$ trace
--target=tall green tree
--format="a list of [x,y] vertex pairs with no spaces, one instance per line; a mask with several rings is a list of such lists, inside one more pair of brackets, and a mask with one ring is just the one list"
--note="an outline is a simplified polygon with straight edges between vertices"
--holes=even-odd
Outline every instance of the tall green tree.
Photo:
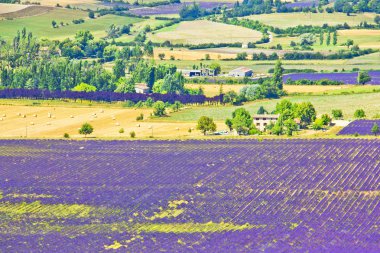
[[115,77],[117,80],[122,77],[125,77],[125,73],[126,65],[124,61],[120,59],[118,59],[115,61],[115,65],[113,67],[113,73]]
[[250,114],[247,110],[243,108],[238,108],[240,109],[236,109],[232,114],[232,128],[236,130],[238,134],[247,134],[249,131],[252,125],[252,118]]
[[319,36],[319,39],[320,45],[323,45],[324,39],[324,32],[321,32]]
[[284,70],[282,66],[281,60],[277,60],[275,66],[273,75],[272,80],[273,85],[279,89],[280,90],[284,89],[283,88],[283,70]]
[[212,132],[216,131],[216,125],[213,120],[213,119],[206,116],[201,116],[203,117],[200,117],[197,123],[196,129],[201,131],[205,136],[207,132]]
[[328,47],[331,43],[331,34],[329,31],[326,38],[326,45],[328,45]]
[[358,84],[362,84],[363,85],[368,82],[371,81],[371,77],[367,71],[360,71],[358,74],[357,80]]
[[334,46],[337,45],[337,39],[338,41],[337,35],[337,31],[334,31],[333,36],[333,44]]

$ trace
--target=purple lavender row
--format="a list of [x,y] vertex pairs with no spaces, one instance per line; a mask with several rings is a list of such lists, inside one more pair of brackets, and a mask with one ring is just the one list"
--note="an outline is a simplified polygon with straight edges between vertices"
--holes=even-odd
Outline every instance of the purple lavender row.
[[[33,251],[56,252],[95,252],[104,251],[104,245],[110,245],[116,240],[122,244],[128,244],[127,250],[133,252],[155,252],[160,250],[174,252],[192,251],[203,252],[263,251],[268,252],[290,251],[333,252],[344,252],[360,249],[366,252],[375,252],[379,250],[379,237],[380,197],[377,193],[380,187],[379,140],[348,139],[340,140],[265,140],[260,142],[255,140],[157,141],[71,141],[49,140],[0,140],[0,204],[40,201],[42,205],[57,204],[79,204],[106,209],[105,214],[86,217],[67,217],[56,219],[46,216],[8,216],[0,207],[0,252],[28,252]],[[83,231],[79,229],[85,225],[118,224],[131,220],[133,224],[155,223],[159,224],[225,222],[241,225],[246,223],[266,226],[238,231],[228,231],[197,233],[178,233],[142,232],[90,229]],[[147,218],[168,207],[168,202],[175,200],[183,200],[187,202],[179,205],[185,211],[176,217],[164,217],[152,221]],[[62,227],[66,233],[48,229],[55,226]],[[45,231],[36,229],[40,223],[48,225]],[[139,235],[144,239],[128,240]]]
[[[297,80],[306,79],[315,81],[323,79],[328,79],[334,81],[340,81],[344,83],[345,84],[358,84],[357,80],[358,74],[357,72],[354,72],[350,73],[299,73],[284,75],[283,80],[285,82],[289,79],[293,80]],[[380,71],[369,71],[369,76],[370,74],[371,80],[366,84],[379,85],[380,85]]]
[[[175,4],[162,5],[155,7],[149,7],[135,8],[130,10],[129,12],[136,15],[146,16],[153,15],[177,14],[178,14],[183,6],[187,4],[193,4],[191,3],[177,3]],[[211,10],[211,9],[226,6],[227,8],[231,8],[233,7],[233,3],[223,2],[198,2],[199,6],[204,9]]]
[[374,135],[374,133],[372,133],[372,128],[376,123],[379,127],[380,125],[380,120],[356,120],[351,122],[350,122],[348,126],[344,127],[338,134],[339,135],[353,135],[357,134],[362,135]]

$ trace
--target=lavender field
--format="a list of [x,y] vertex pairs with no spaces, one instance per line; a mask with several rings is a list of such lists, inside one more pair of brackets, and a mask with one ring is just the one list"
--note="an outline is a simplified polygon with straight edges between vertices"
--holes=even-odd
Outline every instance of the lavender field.
[[[299,73],[284,75],[283,80],[285,83],[288,79],[295,80],[306,79],[313,80],[317,81],[315,80],[327,79],[335,81],[340,81],[344,83],[345,84],[358,84],[357,81],[358,72],[353,72],[351,73]],[[372,80],[365,84],[380,85],[380,71],[369,71],[369,75],[370,75]]]
[[100,252],[117,248],[122,252],[298,252],[380,252],[380,140],[345,139],[341,140],[289,140],[265,141],[247,140],[197,141],[70,141],[32,140],[0,140],[0,252]]
[[372,128],[375,123],[380,127],[380,120],[356,120],[352,122],[347,126],[345,127],[337,134],[342,135],[353,135],[357,134],[362,135],[374,135],[371,131]]
[[295,2],[291,3],[285,4],[286,7],[291,8],[305,8],[309,7],[318,6],[318,1],[314,0],[308,0],[306,1]]
[[[176,3],[174,4],[162,5],[154,7],[150,7],[136,8],[130,10],[129,12],[133,14],[143,16],[158,15],[179,14],[180,11],[184,4],[193,4],[191,3]],[[200,2],[198,3],[201,8],[211,10],[211,9],[226,6],[227,8],[231,8],[233,7],[233,3],[229,2]]]

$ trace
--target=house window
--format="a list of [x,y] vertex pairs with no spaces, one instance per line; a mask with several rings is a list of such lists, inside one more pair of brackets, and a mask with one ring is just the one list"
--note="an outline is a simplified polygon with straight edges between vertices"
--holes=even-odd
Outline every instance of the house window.
[[267,126],[267,123],[264,123],[264,126]]
[[256,126],[260,126],[260,123],[256,123]]

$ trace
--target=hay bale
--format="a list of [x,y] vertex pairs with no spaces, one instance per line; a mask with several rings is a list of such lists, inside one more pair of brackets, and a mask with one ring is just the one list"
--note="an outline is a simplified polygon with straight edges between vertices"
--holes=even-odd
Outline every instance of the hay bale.
[[70,115],[70,118],[74,118],[74,116],[72,115]]
[[118,126],[120,126],[120,123],[117,122],[115,125]]
[[32,125],[34,125],[34,122],[29,123]]

